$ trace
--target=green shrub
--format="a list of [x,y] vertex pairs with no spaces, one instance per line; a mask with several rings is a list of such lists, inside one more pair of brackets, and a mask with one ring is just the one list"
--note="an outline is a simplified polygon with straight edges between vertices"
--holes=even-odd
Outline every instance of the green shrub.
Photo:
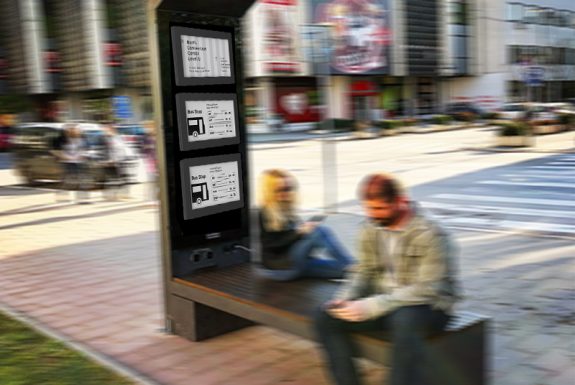
[[499,136],[522,136],[529,135],[530,131],[529,127],[526,123],[522,122],[504,122],[497,124],[500,128],[499,132]]
[[382,120],[375,123],[376,127],[386,130],[391,129],[397,129],[397,128],[405,126],[404,121],[402,120],[394,120],[388,119],[390,120]]
[[452,117],[448,115],[435,115],[431,117],[430,122],[430,123],[438,125],[445,125],[449,124],[453,121],[453,117]]
[[350,119],[328,119],[323,121],[318,124],[318,128],[323,129],[329,130],[344,131],[348,131],[352,130],[355,126],[355,121]]
[[500,113],[496,112],[487,112],[482,115],[483,120],[484,119],[489,120],[496,120],[500,118]]

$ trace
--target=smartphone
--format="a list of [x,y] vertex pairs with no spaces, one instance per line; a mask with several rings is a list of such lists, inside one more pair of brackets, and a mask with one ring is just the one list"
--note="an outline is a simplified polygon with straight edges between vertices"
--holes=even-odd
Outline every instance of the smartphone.
[[310,222],[321,222],[327,217],[324,215],[315,215],[313,216],[306,221]]

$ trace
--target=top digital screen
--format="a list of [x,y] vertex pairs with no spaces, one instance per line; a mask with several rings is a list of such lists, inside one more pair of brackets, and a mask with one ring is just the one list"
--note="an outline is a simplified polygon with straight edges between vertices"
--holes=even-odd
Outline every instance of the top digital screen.
[[231,84],[235,83],[234,69],[232,35],[228,33],[182,27],[171,27],[176,86],[223,84]]

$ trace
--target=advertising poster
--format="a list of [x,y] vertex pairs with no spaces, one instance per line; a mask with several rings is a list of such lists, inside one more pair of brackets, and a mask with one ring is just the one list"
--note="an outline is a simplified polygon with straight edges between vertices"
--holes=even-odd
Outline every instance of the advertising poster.
[[301,71],[301,64],[299,60],[297,41],[297,0],[261,0],[260,20],[262,21],[263,31],[264,72],[269,73],[296,73]]
[[313,0],[313,23],[329,26],[332,47],[330,60],[332,73],[339,74],[389,74],[389,47],[391,40],[391,35],[389,21],[389,11],[386,0]]

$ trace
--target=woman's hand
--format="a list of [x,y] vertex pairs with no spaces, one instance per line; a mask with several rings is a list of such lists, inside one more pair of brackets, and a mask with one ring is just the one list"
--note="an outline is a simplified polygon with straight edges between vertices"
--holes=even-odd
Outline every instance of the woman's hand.
[[304,222],[299,226],[297,231],[302,234],[308,234],[312,232],[319,224],[318,222]]

